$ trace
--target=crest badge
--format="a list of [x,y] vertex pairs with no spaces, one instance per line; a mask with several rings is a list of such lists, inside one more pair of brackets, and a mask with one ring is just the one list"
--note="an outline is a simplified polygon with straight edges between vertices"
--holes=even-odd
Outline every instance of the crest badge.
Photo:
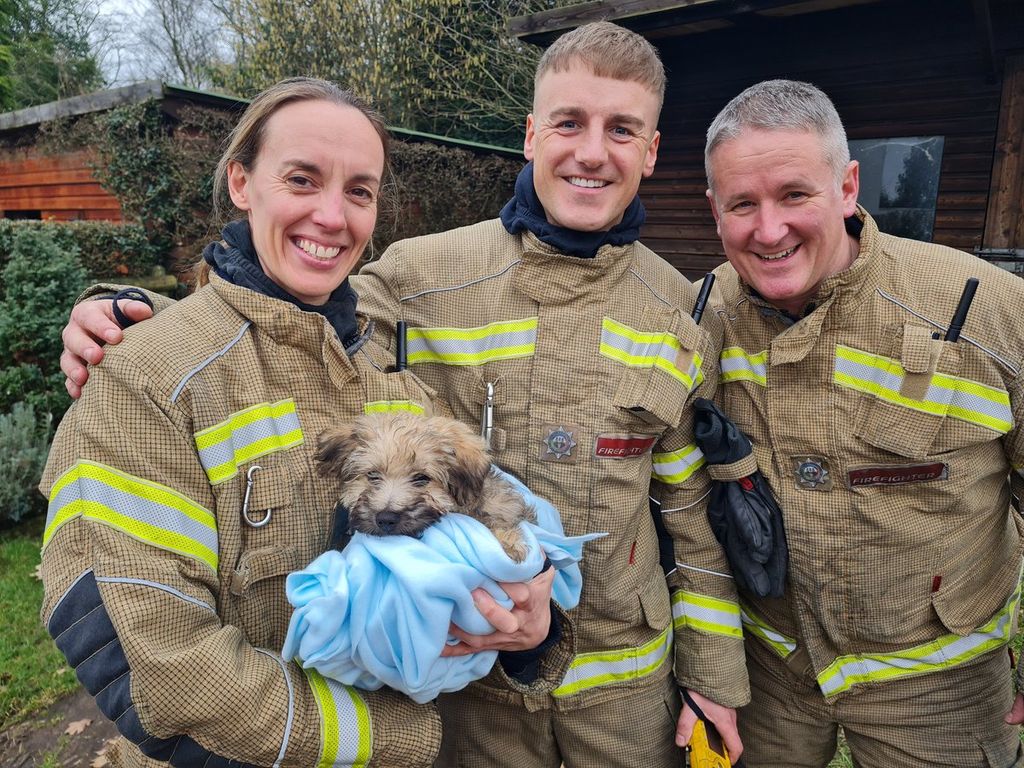
[[820,456],[792,456],[795,472],[797,488],[821,491],[830,491],[833,486],[833,480],[828,461]]
[[579,428],[569,424],[561,425],[548,425],[544,428],[546,433],[542,440],[542,444],[539,459],[546,461],[555,461],[565,463],[575,463],[577,443],[575,437]]

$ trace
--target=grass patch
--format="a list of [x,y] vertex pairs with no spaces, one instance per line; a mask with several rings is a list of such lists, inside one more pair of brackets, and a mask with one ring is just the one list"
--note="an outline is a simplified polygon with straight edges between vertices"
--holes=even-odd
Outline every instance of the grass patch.
[[853,763],[841,727],[839,730],[837,753],[829,764],[827,768],[853,768]]
[[38,618],[44,588],[34,573],[40,561],[40,547],[43,519],[35,517],[11,529],[0,532],[0,603],[4,608],[3,625],[0,629],[0,732],[76,690],[78,682]]

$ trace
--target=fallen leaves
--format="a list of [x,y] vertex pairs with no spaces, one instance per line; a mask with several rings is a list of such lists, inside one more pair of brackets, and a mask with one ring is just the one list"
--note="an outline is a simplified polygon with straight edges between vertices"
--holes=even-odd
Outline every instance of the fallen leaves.
[[80,734],[93,723],[92,718],[87,718],[71,722],[64,731],[65,734],[71,736],[75,736]]

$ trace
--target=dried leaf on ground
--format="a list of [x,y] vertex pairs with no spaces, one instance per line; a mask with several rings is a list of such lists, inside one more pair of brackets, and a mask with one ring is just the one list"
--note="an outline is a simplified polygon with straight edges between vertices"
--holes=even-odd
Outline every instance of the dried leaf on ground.
[[67,727],[64,732],[66,735],[73,736],[81,734],[88,726],[92,724],[92,718],[87,718],[71,722]]

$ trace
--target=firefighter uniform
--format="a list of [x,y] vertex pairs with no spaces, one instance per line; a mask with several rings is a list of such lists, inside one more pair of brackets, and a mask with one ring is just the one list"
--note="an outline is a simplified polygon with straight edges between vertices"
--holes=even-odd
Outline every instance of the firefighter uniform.
[[[1024,315],[1024,281],[959,251],[882,234],[862,208],[846,226],[860,241],[859,256],[848,269],[825,280],[804,315],[797,321],[772,307],[743,284],[729,264],[718,268],[714,299],[724,323],[720,401],[732,420],[751,438],[758,463],[782,508],[789,550],[789,577],[783,599],[764,599],[740,592],[753,702],[739,714],[746,760],[750,766],[825,766],[835,749],[835,723],[842,724],[856,759],[863,765],[910,766],[939,765],[1020,766],[1018,729],[1002,722],[1012,703],[1007,643],[1016,631],[1022,551],[1021,520],[1010,499],[1024,491]],[[945,332],[968,276],[981,281],[959,342],[932,337]]]
[[382,373],[393,358],[377,344],[364,317],[361,338],[346,352],[326,318],[211,276],[211,285],[130,332],[91,373],[90,385],[60,425],[41,486],[51,500],[43,544],[44,621],[88,690],[122,733],[114,763],[125,765],[279,765],[430,765],[440,743],[440,722],[433,706],[421,706],[390,690],[355,691],[279,657],[290,614],[283,579],[330,546],[338,485],[315,474],[313,455],[320,430],[366,411],[394,409],[434,412],[433,394],[408,373]]
[[[639,243],[602,246],[592,259],[565,255],[529,232],[511,235],[497,219],[468,227],[397,243],[354,279],[362,310],[382,324],[406,320],[409,368],[447,399],[457,418],[479,425],[490,385],[493,391],[493,452],[496,462],[557,506],[568,535],[602,531],[609,535],[586,545],[582,562],[583,586],[580,606],[569,614],[576,635],[576,655],[567,673],[548,694],[528,693],[496,667],[488,677],[439,700],[447,739],[453,736],[460,766],[557,766],[678,765],[682,757],[672,743],[679,704],[671,672],[679,682],[727,706],[740,706],[748,697],[738,606],[723,552],[708,527],[703,498],[710,484],[693,440],[689,401],[697,393],[709,397],[716,387],[717,333],[709,335],[689,318],[696,291],[677,271]],[[666,525],[675,539],[677,570],[670,576],[671,598],[659,565],[657,538],[648,506],[652,476],[661,482]]]

